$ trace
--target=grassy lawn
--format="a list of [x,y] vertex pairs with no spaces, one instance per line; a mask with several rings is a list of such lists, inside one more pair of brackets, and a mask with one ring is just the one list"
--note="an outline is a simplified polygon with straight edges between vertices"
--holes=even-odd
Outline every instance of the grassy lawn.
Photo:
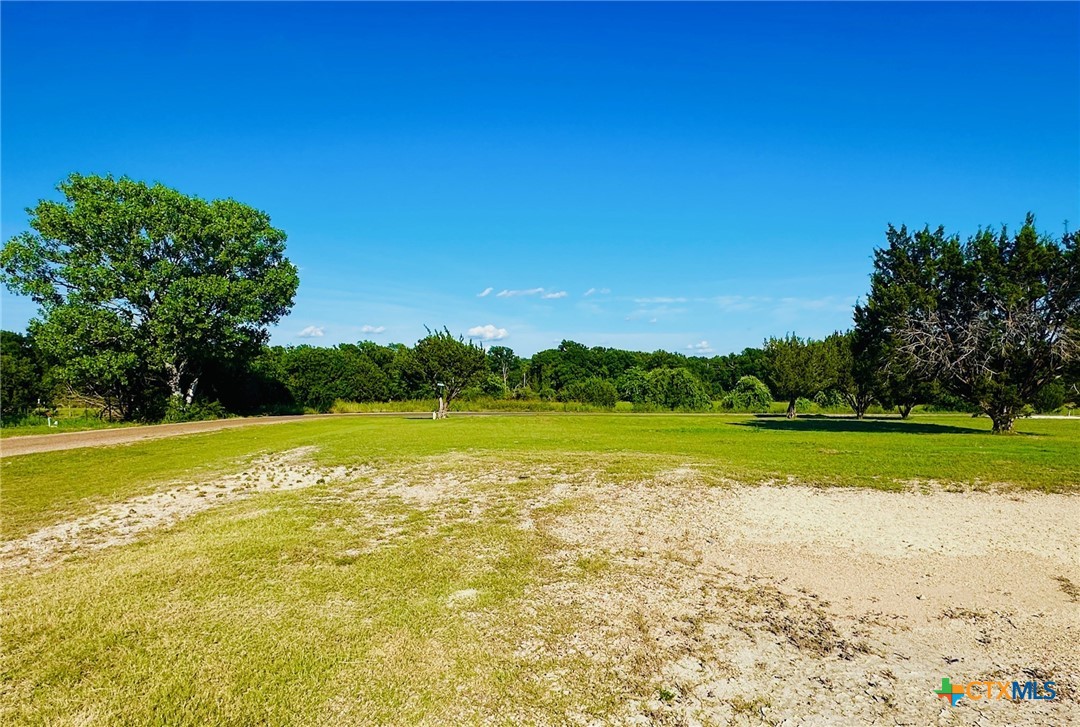
[[990,421],[963,416],[926,416],[907,421],[810,418],[794,419],[705,415],[539,415],[529,417],[451,418],[438,424],[426,419],[362,418],[327,419],[221,431],[111,448],[86,448],[2,459],[4,538],[16,537],[59,519],[84,514],[100,503],[227,470],[245,456],[315,444],[320,448],[315,459],[327,465],[410,460],[453,451],[502,453],[510,457],[601,452],[612,466],[632,472],[635,468],[661,466],[669,460],[692,462],[719,476],[751,483],[794,478],[808,484],[902,488],[914,481],[977,486],[1002,484],[1051,491],[1075,488],[1080,482],[1080,422],[1053,420],[1020,420],[1015,436],[989,435]]
[[574,651],[549,651],[538,661],[520,655],[526,634],[548,641],[573,630],[573,607],[524,607],[521,595],[540,582],[594,578],[610,566],[601,554],[557,564],[550,556],[559,547],[544,523],[581,503],[560,492],[567,475],[588,469],[611,481],[629,483],[675,467],[693,467],[709,482],[771,482],[901,489],[924,484],[1071,491],[1080,483],[1080,424],[1071,421],[1025,420],[1015,436],[993,436],[985,419],[925,416],[909,422],[676,415],[541,416],[446,419],[344,418],[236,429],[115,447],[45,453],[2,459],[3,541],[19,539],[40,528],[88,515],[103,505],[239,471],[262,454],[315,445],[311,458],[320,467],[348,466],[352,474],[295,491],[261,492],[221,504],[123,545],[74,555],[47,568],[3,571],[3,673],[0,721],[6,724],[189,724],[545,723],[604,717],[633,685]]
[[52,434],[134,426],[136,424],[123,422],[114,422],[90,416],[63,418],[54,421],[54,425],[50,426],[45,418],[41,417],[28,418],[17,424],[0,427],[0,438],[33,435]]

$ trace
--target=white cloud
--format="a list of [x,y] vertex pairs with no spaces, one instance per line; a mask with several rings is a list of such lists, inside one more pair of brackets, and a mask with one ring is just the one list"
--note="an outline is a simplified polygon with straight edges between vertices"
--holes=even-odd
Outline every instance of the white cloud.
[[492,287],[488,287],[485,289],[480,293],[475,296],[482,298],[487,296],[494,291]]
[[503,328],[498,328],[492,324],[488,324],[483,326],[477,326],[469,328],[467,332],[470,338],[479,339],[486,341],[495,341],[504,339],[509,335],[507,329]]
[[505,289],[496,294],[499,297],[506,297],[529,296],[541,294],[545,291],[543,287],[519,290],[511,290]]
[[362,333],[369,334],[380,334],[386,331],[385,326],[379,326],[363,325],[360,330]]
[[309,325],[299,332],[296,336],[303,338],[318,338],[324,336],[324,327],[318,327],[313,325]]
[[[544,299],[560,299],[568,296],[567,291],[549,291],[542,287],[536,287],[527,289],[504,289],[497,293],[496,297],[503,298],[518,297],[539,296]],[[487,289],[480,297],[487,295],[491,289]]]
[[710,345],[707,340],[702,340],[699,342],[685,347],[695,353],[712,353],[713,349]]
[[584,298],[592,295],[597,292],[596,288],[590,288],[583,294]]

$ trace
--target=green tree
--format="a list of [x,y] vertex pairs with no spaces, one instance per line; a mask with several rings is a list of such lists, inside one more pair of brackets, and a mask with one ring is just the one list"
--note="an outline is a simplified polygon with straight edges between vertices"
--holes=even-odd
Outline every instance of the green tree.
[[254,357],[267,338],[266,327],[288,313],[298,284],[297,270],[284,256],[285,233],[271,226],[268,215],[231,199],[207,201],[180,193],[161,184],[149,185],[132,179],[74,175],[59,184],[64,202],[42,200],[28,211],[32,230],[12,237],[0,251],[3,281],[12,292],[29,296],[41,309],[31,328],[47,354],[56,360],[64,377],[77,388],[101,389],[105,395],[116,397],[127,415],[144,403],[136,401],[159,384],[178,402],[192,403],[204,365],[211,360]]
[[652,370],[647,375],[647,403],[670,409],[678,409],[695,411],[706,410],[712,407],[711,400],[703,385],[691,372],[684,368],[669,368],[665,367]]
[[889,227],[886,247],[876,250],[868,306],[881,310],[888,331],[898,342],[898,350],[925,382],[936,381],[949,393],[962,397],[992,418],[994,433],[1011,431],[1015,419],[1033,404],[1039,391],[1061,378],[1080,352],[1080,253],[1076,233],[1065,233],[1059,241],[1036,230],[1034,217],[1029,214],[1020,229],[1013,235],[1004,227],[997,233],[985,228],[963,243],[940,228],[909,234],[906,229]]
[[811,398],[815,393],[832,385],[835,378],[835,365],[828,354],[827,348],[819,342],[801,339],[793,333],[783,338],[771,338],[765,342],[765,351],[768,362],[768,379],[771,392],[780,399],[788,401],[787,416],[790,420],[796,416],[798,398]]
[[852,332],[835,333],[827,338],[824,343],[828,350],[827,354],[831,367],[835,373],[832,385],[855,414],[856,418],[862,419],[881,387],[879,343],[858,329]]
[[615,387],[610,381],[597,377],[591,377],[578,381],[576,381],[565,387],[562,393],[562,399],[569,401],[575,401],[600,407],[614,409],[618,399],[618,392]]
[[49,394],[45,379],[47,367],[32,338],[18,333],[7,331],[0,331],[0,417],[5,419],[26,414],[40,402],[48,404]]
[[766,384],[754,376],[745,376],[740,378],[726,399],[728,405],[733,409],[739,411],[762,412],[768,411],[773,399],[770,391]]
[[511,375],[519,365],[519,359],[510,347],[502,346],[492,346],[488,351],[488,358],[491,372],[500,377],[502,381],[504,394],[509,391],[509,380]]
[[486,355],[482,345],[453,336],[445,327],[442,331],[429,331],[427,336],[417,343],[412,352],[412,359],[417,369],[439,397],[438,418],[447,418],[450,404],[466,388],[476,383],[487,367]]
[[637,404],[646,402],[648,394],[648,374],[642,367],[634,366],[625,371],[618,379],[616,383],[616,388],[621,399]]

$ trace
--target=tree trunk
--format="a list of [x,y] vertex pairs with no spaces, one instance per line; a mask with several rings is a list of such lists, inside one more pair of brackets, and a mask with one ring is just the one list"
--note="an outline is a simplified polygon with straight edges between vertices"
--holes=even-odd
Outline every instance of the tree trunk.
[[796,399],[792,398],[789,402],[786,415],[787,419],[794,419],[796,415]]
[[171,396],[179,400],[183,397],[183,393],[181,384],[182,368],[170,363],[165,364],[166,374],[166,382],[169,388]]
[[190,406],[193,402],[198,382],[198,377],[194,377],[188,386],[184,395],[184,400],[185,404]]
[[436,418],[441,419],[447,418],[449,409],[449,400],[441,396],[440,395],[438,402],[438,409]]
[[896,406],[902,419],[907,419],[913,407],[913,404],[901,404]]
[[1005,410],[989,414],[993,423],[992,433],[999,434],[1012,433],[1015,416],[1011,410]]

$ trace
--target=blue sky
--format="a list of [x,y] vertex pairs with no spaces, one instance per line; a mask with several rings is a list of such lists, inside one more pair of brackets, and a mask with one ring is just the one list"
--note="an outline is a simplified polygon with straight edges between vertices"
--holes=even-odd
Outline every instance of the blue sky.
[[[1080,5],[1073,3],[732,4],[42,4],[2,3],[2,238],[26,229],[25,210],[71,172],[128,175],[208,198],[231,197],[265,210],[289,236],[289,255],[302,271],[294,312],[271,333],[275,344],[417,341],[427,325],[490,338],[527,355],[567,338],[591,345],[723,354],[789,331],[817,337],[849,326],[851,306],[866,291],[873,247],[882,244],[886,223],[939,224],[968,235],[980,225],[1018,224],[1030,209],[1047,231],[1080,224]],[[33,304],[3,292],[2,325],[20,331],[34,312]]]

